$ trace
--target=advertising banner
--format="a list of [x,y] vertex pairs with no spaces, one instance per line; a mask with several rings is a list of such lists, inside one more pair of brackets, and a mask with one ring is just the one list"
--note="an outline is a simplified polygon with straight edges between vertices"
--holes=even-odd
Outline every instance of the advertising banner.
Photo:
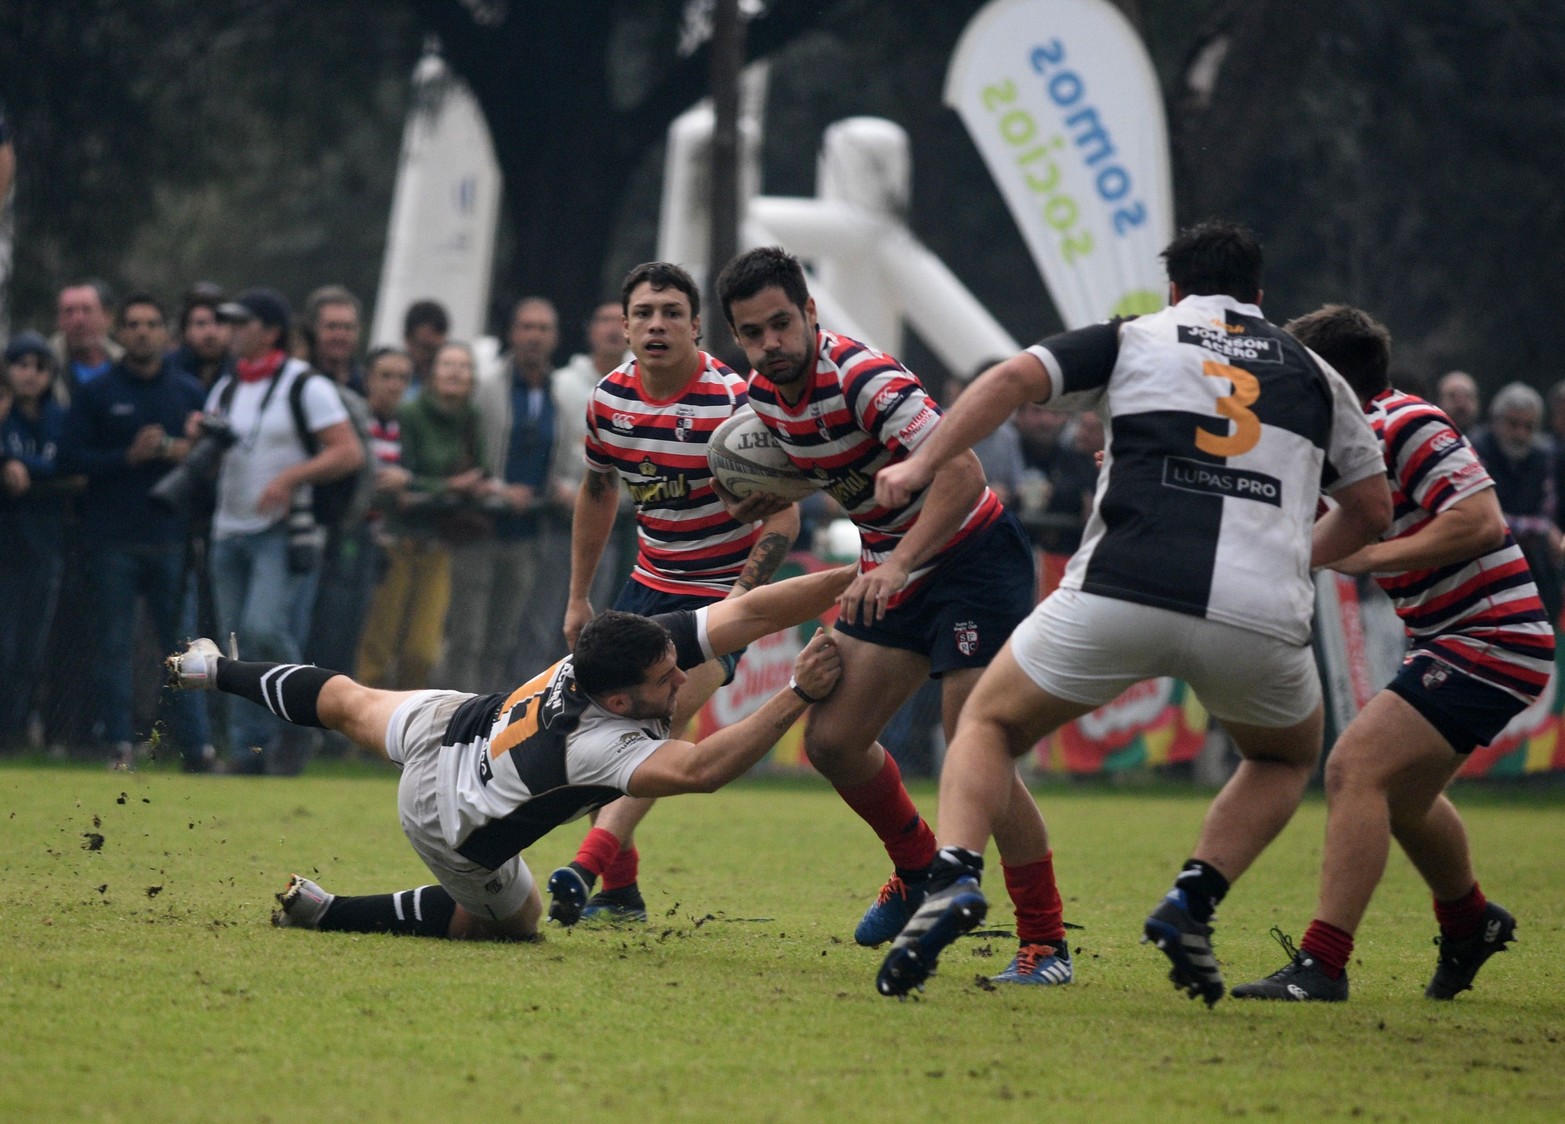
[[1166,280],[1158,255],[1172,237],[1172,192],[1164,108],[1154,70],[1136,31],[1109,0],[993,0],[971,20],[958,43],[948,73],[943,99],[960,115],[1004,197],[1066,328],[1081,327],[1114,316],[1156,311],[1165,305]]

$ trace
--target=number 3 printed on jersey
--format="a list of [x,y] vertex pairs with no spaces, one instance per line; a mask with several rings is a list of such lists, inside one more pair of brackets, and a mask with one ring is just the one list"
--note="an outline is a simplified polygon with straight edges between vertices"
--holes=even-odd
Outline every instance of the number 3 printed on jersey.
[[1234,422],[1233,433],[1221,437],[1198,427],[1194,443],[1202,451],[1214,456],[1229,457],[1241,455],[1253,449],[1261,437],[1261,421],[1249,408],[1260,396],[1260,387],[1257,378],[1248,371],[1213,360],[1205,360],[1201,371],[1205,377],[1230,381],[1233,393],[1216,397],[1217,414]]

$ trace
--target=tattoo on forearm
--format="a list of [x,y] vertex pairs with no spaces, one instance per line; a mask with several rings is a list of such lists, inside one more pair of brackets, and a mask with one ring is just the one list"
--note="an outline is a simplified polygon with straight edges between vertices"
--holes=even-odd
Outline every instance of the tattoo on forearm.
[[594,500],[600,499],[614,490],[617,484],[617,477],[611,474],[594,471],[589,471],[586,476],[587,495]]
[[744,568],[736,583],[746,589],[752,589],[769,581],[786,557],[790,546],[789,537],[778,532],[771,532],[764,535],[752,550]]

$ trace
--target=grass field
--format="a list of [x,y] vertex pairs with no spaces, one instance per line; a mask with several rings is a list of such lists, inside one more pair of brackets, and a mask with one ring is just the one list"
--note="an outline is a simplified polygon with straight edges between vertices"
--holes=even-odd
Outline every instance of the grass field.
[[[1425,894],[1397,855],[1359,938],[1348,1005],[1303,1006],[1223,1002],[1210,1012],[1171,989],[1160,954],[1138,944],[1139,926],[1194,841],[1205,792],[1042,788],[1076,949],[1077,983],[1065,989],[983,989],[974,980],[1000,969],[1013,951],[1008,936],[972,936],[952,947],[922,998],[898,1003],[873,992],[879,953],[855,948],[847,934],[887,869],[877,844],[826,787],[806,782],[750,781],[717,795],[667,800],[645,825],[642,846],[651,924],[637,929],[554,932],[543,945],[465,946],[430,940],[281,931],[266,924],[272,895],[297,870],[342,893],[391,891],[428,881],[396,827],[393,774],[368,765],[325,766],[300,779],[188,778],[162,763],[132,775],[9,761],[0,765],[4,911],[0,911],[0,1120],[832,1120],[1565,1119],[1565,791],[1459,790],[1486,889],[1520,918],[1521,942],[1486,967],[1476,990],[1444,1005],[1423,1000],[1435,930]],[[1272,971],[1286,959],[1267,933],[1274,924],[1301,936],[1313,903],[1323,808],[1314,798],[1223,907],[1217,945],[1230,985]],[[580,831],[569,825],[526,855],[541,876],[570,856]],[[1003,899],[989,920],[1010,926]],[[914,791],[932,813],[933,790]]]

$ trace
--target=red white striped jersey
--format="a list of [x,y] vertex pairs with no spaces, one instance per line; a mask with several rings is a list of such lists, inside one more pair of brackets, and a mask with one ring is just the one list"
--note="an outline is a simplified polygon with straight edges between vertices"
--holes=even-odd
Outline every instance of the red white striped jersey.
[[732,518],[711,485],[707,448],[712,431],[746,403],[745,381],[736,372],[702,351],[698,373],[674,398],[656,401],[645,395],[634,357],[601,379],[592,392],[587,408],[586,461],[590,469],[617,472],[627,485],[637,508],[639,549],[632,578],[656,590],[678,594],[727,595],[743,568],[759,533],[760,523],[742,524]]
[[[1410,655],[1426,654],[1528,702],[1543,692],[1554,665],[1554,636],[1529,568],[1509,530],[1502,546],[1476,558],[1429,569],[1375,576],[1378,583],[1392,599],[1411,639]],[[1393,389],[1376,396],[1364,408],[1382,444],[1394,501],[1394,521],[1383,540],[1411,536],[1459,500],[1493,486],[1492,480],[1469,443],[1435,405]]]
[[[927,488],[902,507],[887,508],[876,504],[873,479],[880,467],[906,459],[933,431],[942,412],[916,377],[893,358],[849,338],[820,329],[817,334],[817,361],[806,392],[795,406],[787,405],[765,374],[752,371],[749,404],[778,439],[793,462],[813,475],[860,529],[862,573],[881,565],[916,521],[927,497]],[[1004,512],[1000,501],[987,487],[952,537],[914,572],[905,586],[889,601],[892,607],[902,603],[957,546],[993,523]]]

